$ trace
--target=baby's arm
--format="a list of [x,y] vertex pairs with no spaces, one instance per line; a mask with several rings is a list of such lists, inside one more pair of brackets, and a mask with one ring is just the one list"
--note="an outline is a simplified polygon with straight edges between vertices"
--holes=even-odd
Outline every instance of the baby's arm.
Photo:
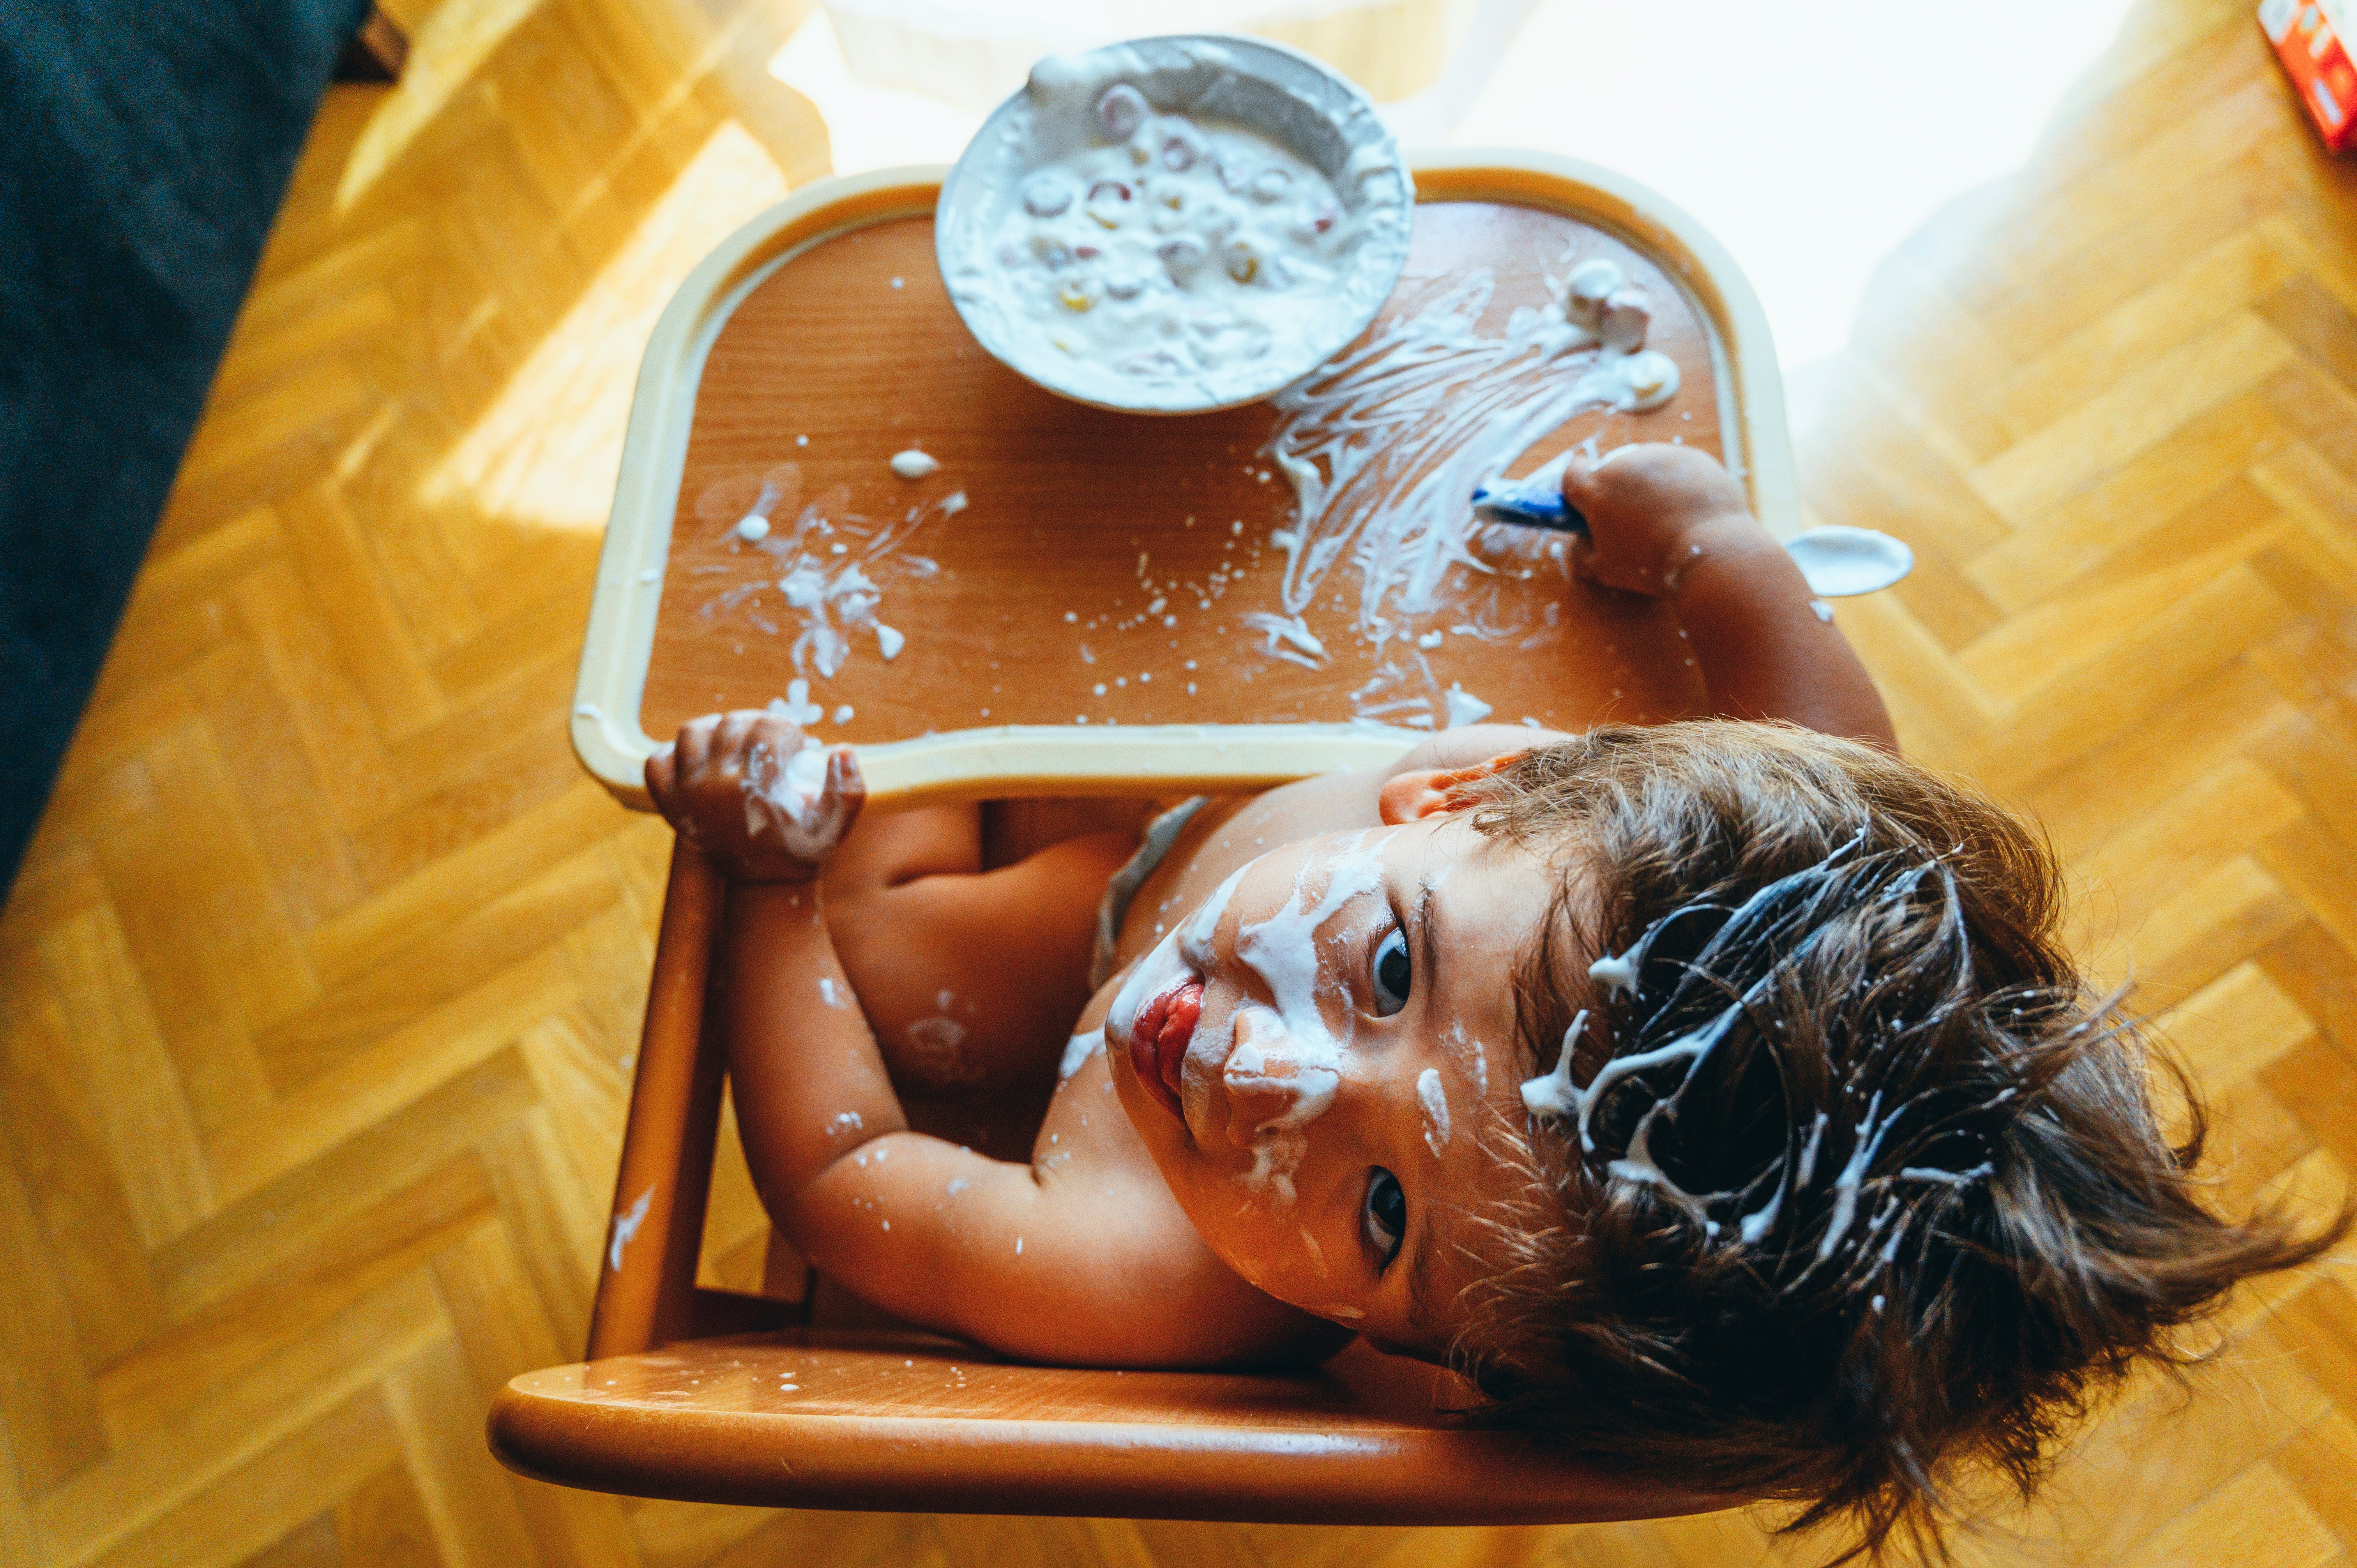
[[1592,467],[1574,462],[1565,476],[1565,499],[1588,520],[1592,537],[1578,557],[1587,574],[1609,586],[1672,600],[1706,680],[1714,713],[1739,718],[1775,718],[1898,749],[1890,720],[1872,681],[1841,633],[1824,615],[1792,557],[1750,513],[1742,490],[1718,463],[1694,448],[1655,444],[1622,447]]
[[679,832],[711,858],[728,881],[722,935],[722,1018],[727,1039],[732,1088],[755,1181],[773,1217],[785,1223],[813,1179],[845,1151],[905,1129],[906,1119],[828,935],[821,897],[823,862],[855,821],[866,795],[851,752],[814,753],[794,725],[755,710],[695,719],[646,765],[646,782],[656,806]]
[[795,796],[776,760],[802,753],[802,736],[783,720],[745,712],[695,722],[647,767],[648,786],[660,810],[730,878],[720,959],[730,1079],[749,1167],[771,1218],[811,1262],[866,1300],[901,1316],[1013,1354],[1069,1362],[1189,1366],[1330,1348],[1330,1329],[1248,1286],[1204,1246],[1128,1124],[1099,1057],[1055,1101],[1041,1140],[1051,1152],[1028,1165],[998,1161],[909,1129],[879,1050],[840,966],[823,909],[819,862],[849,826],[864,794],[848,751],[831,754],[823,790]]

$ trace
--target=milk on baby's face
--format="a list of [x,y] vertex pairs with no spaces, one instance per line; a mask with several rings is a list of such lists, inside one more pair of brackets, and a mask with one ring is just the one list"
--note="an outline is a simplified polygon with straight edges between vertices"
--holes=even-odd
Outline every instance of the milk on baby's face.
[[1270,140],[1237,124],[1154,113],[1135,87],[1119,83],[1103,91],[1093,108],[1102,143],[1068,153],[1028,175],[998,229],[993,282],[1017,319],[1029,322],[1050,349],[1145,381],[1188,377],[1285,352],[1301,339],[1318,338],[1345,301],[1334,280],[1361,232],[1322,173]]

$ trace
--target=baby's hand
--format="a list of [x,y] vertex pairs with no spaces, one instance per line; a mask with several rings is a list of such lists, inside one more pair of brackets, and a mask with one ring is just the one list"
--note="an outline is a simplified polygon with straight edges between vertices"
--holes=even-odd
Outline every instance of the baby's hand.
[[1700,553],[1704,535],[1716,525],[1760,526],[1750,516],[1743,490],[1717,461],[1695,448],[1663,444],[1644,444],[1620,447],[1591,467],[1574,460],[1566,468],[1563,484],[1566,500],[1587,519],[1591,537],[1575,547],[1575,559],[1587,575],[1606,585],[1647,596],[1672,592],[1686,563]]
[[849,747],[829,752],[787,720],[759,710],[741,710],[689,721],[673,742],[647,759],[644,780],[657,808],[680,833],[709,854],[732,879],[751,882],[806,882],[817,877],[823,859],[848,830],[865,802],[865,785]]

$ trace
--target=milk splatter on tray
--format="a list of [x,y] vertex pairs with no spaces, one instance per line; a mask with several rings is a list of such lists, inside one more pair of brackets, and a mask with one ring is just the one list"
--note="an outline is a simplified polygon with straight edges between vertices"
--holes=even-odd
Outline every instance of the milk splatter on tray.
[[1490,708],[1452,683],[1446,688],[1425,656],[1451,635],[1534,648],[1559,620],[1559,605],[1549,599],[1531,620],[1528,596],[1505,591],[1541,572],[1569,580],[1569,542],[1562,535],[1476,521],[1469,500],[1475,488],[1584,409],[1650,410],[1675,394],[1675,363],[1642,347],[1649,306],[1611,261],[1591,257],[1549,285],[1550,305],[1515,307],[1501,332],[1484,333],[1479,325],[1498,287],[1494,269],[1478,267],[1422,307],[1381,324],[1371,338],[1272,399],[1284,417],[1262,454],[1289,480],[1297,499],[1294,524],[1270,535],[1286,558],[1277,612],[1248,617],[1267,656],[1317,668],[1325,651],[1301,618],[1321,601],[1351,611],[1353,635],[1374,650],[1377,673],[1352,693],[1354,716],[1417,727],[1474,722]]
[[[745,568],[736,556],[763,556],[757,575],[697,600],[697,617],[790,640],[794,692],[791,715],[806,725],[821,722],[823,704],[809,703],[810,682],[830,681],[862,647],[886,663],[899,657],[906,634],[884,618],[889,589],[902,581],[935,577],[942,570],[936,558],[909,549],[931,526],[966,510],[967,499],[962,489],[906,507],[896,520],[880,521],[852,511],[841,489],[799,506],[800,469],[789,461],[765,472],[748,503],[739,500],[743,480],[717,480],[699,499],[695,513],[705,521],[743,510],[712,534],[721,556],[689,566],[691,575],[741,577]],[[851,711],[844,709],[835,722],[848,723]]]

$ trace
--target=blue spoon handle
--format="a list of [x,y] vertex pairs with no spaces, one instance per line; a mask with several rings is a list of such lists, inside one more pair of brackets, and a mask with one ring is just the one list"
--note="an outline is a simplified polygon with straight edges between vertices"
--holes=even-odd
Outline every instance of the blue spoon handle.
[[1587,536],[1590,531],[1584,516],[1563,499],[1559,473],[1550,476],[1544,470],[1520,480],[1500,478],[1476,487],[1472,496],[1472,510],[1483,521],[1523,525]]

